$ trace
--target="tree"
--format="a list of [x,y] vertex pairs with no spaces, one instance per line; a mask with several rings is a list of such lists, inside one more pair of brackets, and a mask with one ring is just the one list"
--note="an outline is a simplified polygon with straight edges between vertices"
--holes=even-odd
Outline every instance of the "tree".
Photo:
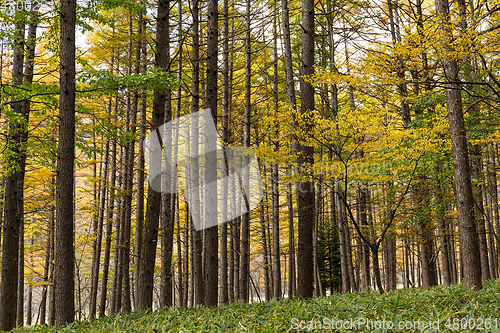
[[[2,275],[0,293],[0,330],[8,331],[14,328],[16,323],[16,313],[18,296],[22,299],[24,295],[18,295],[18,289],[12,286],[18,286],[19,247],[20,229],[24,230],[22,208],[24,204],[23,199],[24,168],[25,162],[25,151],[22,147],[22,139],[26,130],[26,114],[24,114],[23,102],[12,97],[12,110],[14,114],[24,120],[16,123],[15,118],[10,122],[8,143],[11,151],[9,163],[9,173],[5,181],[5,205],[2,250]],[[15,27],[15,33],[12,81],[14,87],[22,86],[23,80],[23,70],[25,38],[24,12],[15,11],[15,16],[17,20]]]
[[[313,242],[314,210],[314,201],[315,195],[312,181],[301,181],[296,184],[298,215],[298,238],[297,259],[298,271],[297,275],[298,281],[298,296],[302,298],[309,298],[313,296]],[[314,73],[314,37],[315,33],[314,26],[314,0],[303,0],[302,5],[302,76],[310,75]],[[314,109],[314,89],[311,83],[307,82],[302,78],[300,82],[301,86],[301,116]],[[314,162],[313,158],[314,148],[306,145],[299,144],[297,148],[297,153],[299,153],[298,162],[299,167],[304,167],[311,166]],[[306,131],[310,129],[312,125],[306,121],[307,125]]]
[[[209,0],[208,5],[208,27],[207,50],[207,68],[206,73],[207,81],[207,105],[210,109],[215,125],[217,125],[217,107],[218,57],[218,4],[217,0]],[[205,243],[206,262],[205,275],[205,306],[218,306],[218,227],[214,226],[205,230],[205,234],[206,238]],[[217,151],[212,149],[217,141],[217,137],[208,137],[208,146],[211,152],[207,156],[207,163],[209,167],[206,170],[206,179],[212,179],[216,178],[217,168]],[[205,202],[206,212],[206,217],[211,220],[218,219],[217,210],[213,208],[217,206],[217,193],[206,193],[207,197]]]
[[[153,303],[153,295],[154,267],[156,255],[158,228],[161,200],[161,193],[154,191],[149,185],[148,190],[147,206],[141,254],[143,260],[140,269],[137,303],[138,309],[144,309],[151,308]],[[155,57],[156,66],[166,71],[167,67],[167,61],[166,40],[169,32],[168,21],[168,17],[170,9],[170,0],[158,0],[157,25]],[[154,91],[153,112],[151,123],[151,129],[155,130],[163,124],[165,110],[166,92],[158,89]]]
[[[251,18],[250,14],[251,6],[250,0],[246,0],[245,23],[246,27],[245,32],[245,73],[244,122],[244,126],[243,143],[245,147],[250,147],[250,127],[251,93]],[[241,241],[240,278],[239,283],[240,299],[245,302],[249,301],[250,254],[250,214],[248,211],[241,216]]]
[[75,149],[75,39],[76,7],[76,0],[61,0],[60,27],[61,36],[60,43],[60,77],[59,116],[59,134],[57,154],[56,193],[56,232],[54,281],[55,289],[55,317],[56,325],[61,325],[73,322],[75,314],[74,295],[74,213],[73,208],[74,200],[74,171]]
[[459,84],[458,67],[457,60],[453,58],[452,34],[449,27],[450,21],[448,0],[435,0],[436,13],[438,14],[441,46],[444,52],[442,61],[444,73],[449,126],[450,126],[454,173],[456,202],[458,211],[460,238],[460,252],[464,268],[465,286],[477,290],[482,289],[481,272],[481,264],[479,250],[479,243],[474,214],[474,203],[471,180],[471,175],[468,152],[466,132],[464,123],[461,92]]

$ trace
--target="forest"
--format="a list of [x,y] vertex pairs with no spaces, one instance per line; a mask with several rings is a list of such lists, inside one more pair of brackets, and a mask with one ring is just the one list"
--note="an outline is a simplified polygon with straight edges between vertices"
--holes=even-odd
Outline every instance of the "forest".
[[[57,326],[125,313],[176,308],[238,306],[248,310],[247,305],[290,299],[306,300],[360,293],[374,293],[389,300],[392,291],[462,286],[476,295],[499,278],[500,250],[499,180],[500,62],[500,1],[496,0],[240,0],[120,0],[0,0],[0,206],[0,332],[31,325]],[[177,144],[161,138],[157,128],[203,110],[210,115],[217,132],[205,142],[218,142],[228,149],[254,151],[262,198],[250,208],[244,185],[239,184],[241,212],[235,215],[216,189],[190,188],[187,183],[175,184],[179,189],[163,193],[153,186],[152,142],[160,138],[158,157]],[[203,178],[197,164],[218,165],[216,153],[164,168],[162,177],[172,179],[184,169],[195,170],[197,179],[221,176],[207,167]],[[220,218],[217,225],[199,229],[195,221]],[[222,196],[238,191],[225,185]]]

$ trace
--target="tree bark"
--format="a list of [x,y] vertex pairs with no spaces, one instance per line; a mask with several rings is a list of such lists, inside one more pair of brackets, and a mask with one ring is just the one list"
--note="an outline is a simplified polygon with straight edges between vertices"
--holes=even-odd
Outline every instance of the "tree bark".
[[[141,94],[140,115],[140,132],[138,158],[137,188],[136,203],[136,219],[135,238],[134,261],[134,273],[135,309],[138,309],[138,295],[140,291],[139,283],[140,277],[143,240],[144,216],[144,185],[145,173],[144,168],[145,164],[144,155],[144,138],[146,130],[146,91],[142,90]],[[145,39],[140,39],[138,42],[136,57],[136,62],[142,58],[142,72],[146,72],[147,68],[146,62],[147,58],[146,49],[146,43]],[[144,29],[145,31],[143,14],[142,11],[139,15],[138,30],[137,35],[142,36]]]
[[[280,239],[279,216],[278,164],[273,164],[271,167],[271,195],[272,225],[273,232],[272,241],[272,258],[273,280],[273,292],[274,298],[281,298],[282,296],[281,274],[280,251]],[[278,99],[278,56],[277,41],[278,37],[277,32],[277,22],[276,15],[273,15],[273,32],[274,38],[273,53],[274,61],[273,68],[274,72],[273,89],[273,93],[274,111],[276,116],[279,116]],[[279,142],[277,141],[279,128],[278,122],[275,122],[273,130],[274,138],[273,145],[273,149],[276,155],[279,148]],[[276,2],[274,2],[274,12],[277,13]]]
[[[473,186],[473,190],[475,201],[475,214],[477,225],[477,229],[479,241],[479,246],[481,262],[481,270],[482,280],[485,281],[490,279],[490,274],[488,254],[487,239],[484,215],[483,194],[482,185]],[[479,145],[473,145],[472,150],[471,163],[472,161],[472,177],[477,181],[483,182],[484,178],[482,170],[482,156]]]
[[261,228],[261,238],[262,250],[263,262],[264,280],[264,284],[265,300],[267,301],[271,299],[270,278],[269,266],[268,255],[268,250],[265,220],[265,216],[264,205],[262,202],[260,206],[261,210],[260,218]]
[[[155,191],[149,185],[148,190],[147,206],[144,229],[142,249],[141,251],[142,257],[141,271],[139,277],[139,291],[137,296],[138,304],[138,309],[144,310],[152,307],[153,303],[153,294],[154,268],[156,255],[158,228],[161,200],[161,194]],[[168,16],[170,8],[170,0],[158,0],[156,44],[155,57],[156,65],[164,70],[167,70],[167,54],[165,41],[169,32],[168,21]],[[155,130],[162,125],[164,119],[165,107],[166,93],[161,91],[156,90],[154,93],[153,106],[153,111],[151,125],[151,129]]]
[[[287,195],[288,217],[289,250],[288,248],[289,264],[288,262],[289,269],[288,297],[290,298],[295,297],[297,293],[296,278],[295,252],[295,232],[294,219],[293,196],[292,187],[289,182],[287,185]],[[289,173],[289,168],[286,172]]]
[[[17,300],[25,295],[18,295],[19,261],[19,250],[20,230],[23,223],[23,216],[21,212],[23,204],[23,192],[25,153],[20,146],[22,142],[22,132],[26,132],[25,125],[15,124],[12,120],[9,125],[9,131],[7,144],[12,153],[8,165],[12,168],[5,180],[5,193],[4,212],[1,285],[0,290],[0,330],[8,331],[14,328],[16,323]],[[13,60],[12,79],[14,88],[23,84],[23,74],[25,26],[20,19],[15,24],[15,37],[13,49],[14,53]],[[26,119],[26,115],[23,115],[23,102],[17,101],[13,96],[12,111]]]
[[60,49],[60,86],[58,154],[56,184],[56,214],[55,281],[55,317],[56,325],[62,325],[73,322],[75,313],[74,298],[74,213],[73,209],[74,195],[74,170],[75,146],[75,44],[76,0],[61,0],[60,25],[61,32]]
[[[217,125],[217,93],[218,71],[218,4],[217,0],[208,0],[208,19],[207,58],[206,78],[207,76],[207,87],[206,91],[207,105],[210,109],[216,127]],[[206,260],[207,258],[205,273],[205,306],[218,306],[218,226],[213,226],[205,230],[206,242]],[[217,152],[212,148],[216,148],[217,136],[207,138],[210,153],[207,156],[207,163],[209,167],[205,169],[207,179],[217,175]],[[217,220],[218,216],[217,205],[217,189],[212,187],[207,187],[205,201],[206,209],[206,213],[209,220]]]
[[[160,220],[161,234],[161,252],[160,307],[169,307],[173,305],[172,300],[172,264],[173,242],[173,234],[175,215],[175,202],[173,193],[162,193],[162,204]],[[172,104],[171,106],[172,96],[171,89],[168,87],[165,97],[165,105],[164,124],[172,120]],[[166,72],[171,73],[170,64],[171,60],[170,53],[170,40],[169,31],[167,31],[165,36],[166,66]],[[172,155],[172,149],[176,144],[167,144],[164,154],[168,155]],[[170,30],[170,12],[168,11],[165,18],[165,26]],[[171,177],[166,177],[167,184],[167,188],[172,188],[173,186]],[[169,141],[174,136],[170,132],[167,136]],[[167,166],[167,173],[171,172],[170,166]]]
[[[251,4],[250,0],[246,0],[246,4],[245,21],[246,25],[245,48],[245,90],[244,131],[243,145],[246,147],[250,147],[250,123],[251,101],[251,37],[250,33],[251,25],[251,15],[250,17]],[[245,302],[249,302],[249,296],[250,254],[250,216],[248,211],[241,216],[241,237],[240,286],[239,290],[240,294],[240,299]]]
[[[200,72],[199,39],[199,0],[193,0],[192,5],[193,33],[192,50],[192,89],[191,113],[199,112],[200,86],[199,74]],[[193,292],[194,296],[194,303],[199,304],[204,304],[204,294],[203,263],[202,230],[195,230],[193,226],[192,233],[192,257],[193,280],[194,288]],[[194,131],[191,145],[196,152],[198,149],[198,132]],[[200,202],[199,197],[200,193],[197,191],[192,191],[193,201],[196,202]],[[200,172],[197,164],[196,166],[196,159],[193,162],[192,172],[196,173]],[[191,177],[200,177],[196,174],[191,174]],[[193,208],[190,213],[193,214],[195,210]],[[193,216],[193,220],[195,220],[196,216]]]
[[[370,246],[361,238],[361,272],[360,289],[367,289],[371,286],[370,268]],[[369,237],[368,232],[369,225],[368,227],[366,208],[366,193],[367,189],[359,187],[358,191],[359,211],[359,224],[362,229],[365,233],[365,237]],[[373,255],[375,256],[375,252]]]
[[[298,274],[298,296],[306,299],[313,297],[313,242],[314,210],[314,205],[315,195],[312,181],[301,181],[296,184],[298,215],[298,250],[297,254]],[[302,75],[312,75],[314,72],[314,13],[314,0],[304,0],[302,4]],[[301,84],[301,116],[305,116],[306,130],[311,130],[312,125],[308,119],[307,112],[314,110],[314,90],[313,86],[302,78],[300,82]],[[297,161],[300,167],[313,164],[313,155],[314,151],[313,147],[307,146],[299,143],[296,151],[301,153]]]
[[[223,0],[223,42],[222,87],[222,140],[224,145],[229,144],[229,103],[230,99],[229,94],[229,15],[228,11],[229,4],[228,0]],[[227,242],[228,238],[228,226],[225,222],[221,224],[220,229],[221,236],[220,237],[220,286],[221,290],[220,295],[219,304],[225,304],[229,302],[228,287],[228,246]],[[221,209],[223,220],[227,220],[227,200],[223,200]],[[222,198],[227,198],[228,193],[227,182],[223,182],[222,194]]]
[[[463,261],[465,284],[465,288],[482,289],[479,243],[474,214],[474,209],[466,133],[463,116],[462,100],[459,82],[457,61],[449,55],[443,58],[448,115],[451,136],[456,192],[456,201],[458,210],[459,230],[461,236],[460,241],[460,253]],[[444,49],[451,55],[454,51],[451,44],[452,36],[449,26],[450,22],[448,0],[435,0],[436,12],[441,22],[439,28],[441,35],[441,43]]]
[[[107,285],[109,273],[109,267],[111,247],[112,237],[112,231],[115,200],[116,165],[116,156],[117,146],[116,139],[112,139],[111,160],[111,174],[110,179],[108,200],[106,216],[106,222],[105,245],[103,263],[103,274],[100,294],[99,317],[105,316],[107,293],[108,286]],[[114,108],[114,113],[116,116],[118,105],[117,97],[115,97]],[[111,108],[111,97],[109,103],[109,108]]]

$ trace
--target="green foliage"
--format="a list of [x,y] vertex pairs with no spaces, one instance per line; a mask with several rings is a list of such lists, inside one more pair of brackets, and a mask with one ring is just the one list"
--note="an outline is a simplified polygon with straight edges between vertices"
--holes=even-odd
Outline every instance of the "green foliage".
[[89,85],[93,89],[97,89],[110,92],[114,92],[124,88],[141,89],[153,89],[157,91],[164,92],[168,89],[173,87],[176,82],[175,78],[170,74],[157,67],[148,69],[147,73],[116,76],[112,75],[109,70],[100,70],[92,72],[85,72],[77,79],[80,83]]
[[[81,332],[245,332],[292,332],[292,318],[296,318],[300,321],[345,320],[356,320],[361,317],[371,321],[380,320],[392,321],[396,323],[403,321],[434,321],[439,320],[441,332],[454,332],[445,326],[446,322],[455,318],[485,318],[497,319],[500,312],[500,281],[486,281],[483,291],[475,292],[465,289],[462,284],[447,287],[441,286],[429,289],[410,289],[387,292],[382,295],[372,290],[347,294],[337,294],[327,297],[310,299],[306,301],[285,299],[251,304],[238,303],[214,308],[194,307],[164,309],[153,312],[134,312],[128,315],[119,314],[99,319],[74,323],[62,328],[43,326],[22,328],[12,332],[56,332],[60,331]],[[378,330],[363,328],[355,332],[373,332]],[[499,332],[498,328],[483,331],[486,332]],[[422,330],[402,330],[406,332],[422,332]],[[344,330],[322,330],[340,332]]]
[[321,280],[323,288],[332,288],[337,289],[341,284],[340,260],[339,245],[339,236],[336,227],[332,227],[331,223],[322,223],[318,228],[317,259],[319,267]]

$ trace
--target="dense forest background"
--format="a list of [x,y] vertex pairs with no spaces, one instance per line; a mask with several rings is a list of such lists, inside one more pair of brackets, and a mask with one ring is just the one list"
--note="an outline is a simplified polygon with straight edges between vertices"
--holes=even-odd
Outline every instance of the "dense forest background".
[[[0,331],[26,324],[59,324],[138,309],[261,301],[289,297],[309,298],[373,288],[381,291],[465,282],[467,288],[481,289],[483,281],[500,277],[500,224],[497,171],[500,164],[498,146],[499,94],[500,2],[493,0],[408,0],[198,1],[91,1],[62,0],[58,2],[3,2],[0,11],[0,114],[1,148],[0,215],[1,252]],[[165,122],[209,107],[224,145],[252,147],[258,155],[264,196],[259,207],[229,222],[200,231],[194,229],[184,193],[158,193],[149,188],[143,146],[145,136]]]

